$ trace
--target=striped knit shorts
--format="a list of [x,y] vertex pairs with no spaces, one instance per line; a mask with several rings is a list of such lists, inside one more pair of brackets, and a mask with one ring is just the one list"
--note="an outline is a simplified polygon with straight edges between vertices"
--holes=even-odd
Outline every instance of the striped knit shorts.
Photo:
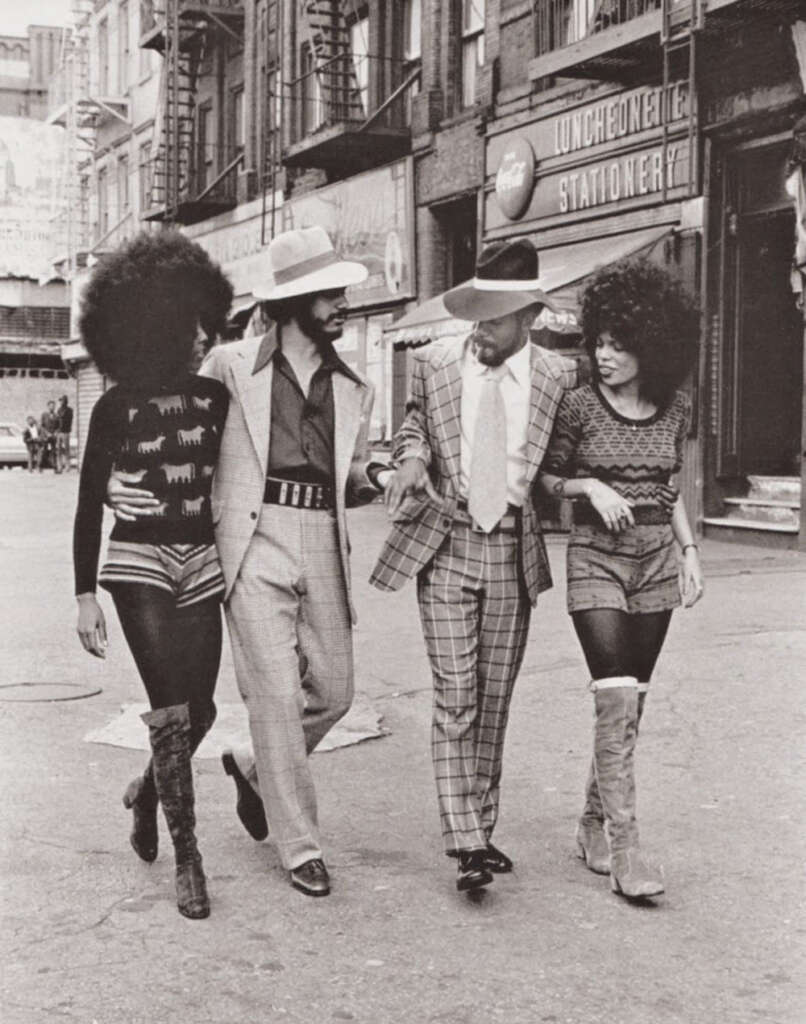
[[599,608],[619,609],[632,614],[647,614],[675,608],[681,603],[678,581],[678,563],[670,525],[637,525],[615,535],[600,527],[574,524],[567,548],[567,608],[570,613]]
[[106,560],[99,574],[98,583],[106,589],[110,589],[110,585],[139,583],[154,586],[167,591],[175,597],[177,607],[187,606],[224,593],[225,584],[215,544],[180,544],[162,545],[109,540]]

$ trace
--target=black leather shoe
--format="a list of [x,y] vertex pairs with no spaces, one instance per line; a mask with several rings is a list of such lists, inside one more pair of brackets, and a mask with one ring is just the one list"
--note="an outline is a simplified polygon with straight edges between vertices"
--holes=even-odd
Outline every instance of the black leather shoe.
[[460,891],[470,891],[484,887],[493,882],[493,876],[485,862],[486,850],[474,850],[470,851],[459,851],[456,889]]
[[231,751],[225,751],[221,758],[225,773],[233,778],[237,792],[236,812],[242,824],[251,837],[257,841],[265,840],[268,835],[268,827],[262,802],[240,770]]
[[508,856],[498,849],[492,843],[488,843],[487,849],[484,852],[484,862],[489,871],[496,873],[510,873],[513,869],[513,861]]
[[315,897],[327,896],[330,892],[330,882],[329,875],[324,863],[321,859],[312,859],[291,870],[290,879],[293,887],[307,895]]

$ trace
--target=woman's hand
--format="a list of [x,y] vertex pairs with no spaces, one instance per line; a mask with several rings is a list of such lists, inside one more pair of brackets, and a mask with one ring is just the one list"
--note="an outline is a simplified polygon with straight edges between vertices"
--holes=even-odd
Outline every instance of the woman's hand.
[[617,533],[635,525],[631,502],[623,497],[611,487],[596,479],[592,479],[587,494],[588,500],[601,518],[606,528],[612,532]]
[[691,607],[701,598],[704,591],[704,579],[700,562],[698,549],[693,544],[686,547],[683,553],[679,576],[679,585],[684,607]]
[[107,634],[104,614],[96,598],[94,593],[78,594],[78,616],[77,631],[83,648],[88,652],[99,658],[105,658],[107,645]]

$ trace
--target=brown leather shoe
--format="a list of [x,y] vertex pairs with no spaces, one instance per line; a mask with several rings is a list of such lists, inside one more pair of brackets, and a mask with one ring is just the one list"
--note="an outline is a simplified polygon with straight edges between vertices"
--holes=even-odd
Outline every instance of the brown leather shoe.
[[324,863],[320,858],[310,860],[291,870],[290,875],[290,880],[293,887],[307,895],[315,897],[327,896],[330,892],[330,881],[328,872]]
[[233,778],[237,791],[236,812],[242,824],[251,837],[257,841],[261,841],[267,838],[269,830],[262,801],[260,797],[253,789],[246,778],[240,770],[231,751],[225,751],[222,755],[221,760],[226,774]]

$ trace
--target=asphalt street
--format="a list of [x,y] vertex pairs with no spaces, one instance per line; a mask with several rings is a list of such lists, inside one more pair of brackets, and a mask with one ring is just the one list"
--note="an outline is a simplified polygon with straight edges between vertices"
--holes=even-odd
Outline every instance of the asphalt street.
[[[540,600],[511,712],[497,843],[515,859],[516,870],[474,901],[455,892],[453,864],[442,856],[429,754],[430,684],[412,585],[394,596],[377,593],[365,582],[387,526],[379,505],[350,513],[359,624],[356,631],[357,686],[383,714],[389,736],[314,757],[322,826],[334,887],[329,899],[310,900],[290,888],[271,846],[249,840],[234,815],[234,790],[215,759],[196,763],[198,833],[213,903],[208,921],[187,921],[175,909],[171,853],[165,838],[156,864],[145,866],[131,852],[121,794],[144,760],[138,751],[84,742],[85,733],[114,719],[123,703],[143,700],[142,688],[107,600],[111,644],[105,664],[84,654],[75,635],[70,539],[77,477],[0,471],[2,672],[0,694],[2,945],[0,1016],[4,1024],[331,1024],[489,1024],[803,1024],[806,1020],[804,881],[804,782],[806,557],[708,541],[703,547],[707,595],[694,610],[676,613],[651,691],[638,751],[639,818],[645,847],[665,868],[668,892],[654,903],[636,906],[611,894],[607,880],[588,872],[574,854],[573,835],[590,748],[592,705],[581,655],[564,609],[563,540],[550,539],[556,587]],[[228,649],[217,694],[220,702],[238,701]]]

